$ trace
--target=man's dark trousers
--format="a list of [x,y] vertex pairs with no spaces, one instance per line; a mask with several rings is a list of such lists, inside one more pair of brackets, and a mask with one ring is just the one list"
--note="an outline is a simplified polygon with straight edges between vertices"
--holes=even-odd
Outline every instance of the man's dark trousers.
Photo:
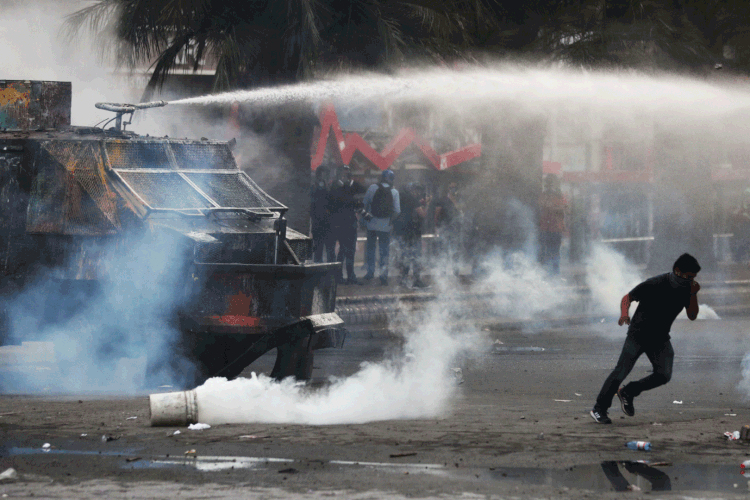
[[380,261],[380,265],[382,269],[380,276],[384,278],[388,277],[389,254],[390,236],[390,232],[374,231],[368,229],[366,246],[367,256],[367,277],[373,277],[376,270],[376,246],[379,251]]
[[323,263],[324,248],[327,262],[335,262],[335,247],[332,243],[331,232],[330,227],[321,225],[312,226],[311,234],[312,233],[313,258],[315,263]]
[[[354,271],[354,261],[356,249],[357,235],[357,228],[356,223],[353,225],[339,226],[335,227],[333,231],[335,236],[334,238],[339,244],[339,250],[335,261],[344,263],[347,273],[347,279],[352,280],[356,278]],[[343,268],[342,273],[343,276]]]
[[630,382],[624,387],[624,391],[631,397],[635,397],[646,391],[665,384],[671,379],[673,363],[674,352],[670,341],[654,344],[644,344],[635,340],[632,336],[628,334],[616,367],[605,381],[596,401],[596,409],[605,411],[609,409],[620,385],[632,370],[641,354],[646,353],[653,366],[653,373],[641,380]]

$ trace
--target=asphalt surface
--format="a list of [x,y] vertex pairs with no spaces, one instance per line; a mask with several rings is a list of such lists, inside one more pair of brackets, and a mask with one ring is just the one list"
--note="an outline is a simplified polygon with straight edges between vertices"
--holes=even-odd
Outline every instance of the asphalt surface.
[[[636,398],[636,417],[625,417],[616,406],[611,412],[614,425],[598,425],[587,415],[602,382],[615,363],[626,331],[609,320],[577,326],[511,329],[489,320],[480,326],[487,342],[445,369],[461,368],[462,383],[453,378],[458,391],[450,398],[444,414],[431,418],[334,425],[254,424],[219,425],[203,431],[150,426],[147,395],[128,397],[85,395],[0,395],[0,472],[13,467],[20,477],[0,484],[0,495],[12,498],[167,498],[452,498],[615,498],[624,494],[613,490],[621,481],[607,479],[613,468],[634,491],[629,496],[712,498],[747,498],[750,483],[740,472],[740,462],[750,459],[748,443],[727,440],[723,433],[750,423],[747,391],[739,388],[750,322],[742,317],[717,320],[677,321],[672,331],[676,357],[672,382]],[[376,329],[352,331],[343,350],[317,351],[312,391],[325,391],[328,376],[348,377],[359,371],[361,362],[379,363],[400,351],[402,336]],[[649,452],[627,450],[623,443],[632,440],[649,440],[654,448]],[[270,371],[274,358],[270,353],[252,367],[259,372]],[[644,356],[630,377],[646,376],[650,366]],[[647,460],[656,465],[640,472],[628,461]],[[665,486],[665,475],[671,492],[651,491]]]

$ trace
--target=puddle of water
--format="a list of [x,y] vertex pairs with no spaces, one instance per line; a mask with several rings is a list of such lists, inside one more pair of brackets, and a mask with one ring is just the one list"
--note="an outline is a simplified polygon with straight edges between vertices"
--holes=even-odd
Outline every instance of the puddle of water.
[[[53,448],[49,449],[12,447],[3,449],[0,456],[44,454],[117,457],[122,459],[126,462],[120,466],[124,469],[148,469],[186,467],[190,467],[203,472],[209,472],[238,469],[266,470],[270,464],[289,464],[296,461],[292,459],[265,457],[222,456],[151,457],[151,458],[139,457],[133,449],[114,451],[91,451],[69,450]],[[443,465],[437,464],[368,462],[332,460],[326,463],[331,465],[352,467],[350,466],[373,468],[396,473],[423,473],[437,475],[447,475]]]
[[545,349],[547,348],[533,346],[523,347],[515,347],[499,346],[495,346],[494,349],[495,352],[542,352],[551,349]]
[[135,451],[131,449],[122,449],[115,451],[92,451],[68,450],[53,448],[46,449],[36,448],[11,447],[0,450],[0,456],[28,455],[39,454],[51,454],[72,455],[109,456],[107,457],[118,456],[126,457],[135,455]]
[[170,467],[192,467],[199,471],[206,472],[220,471],[231,469],[251,469],[262,470],[266,468],[265,465],[273,463],[291,463],[295,461],[290,459],[251,457],[209,456],[199,456],[197,457],[145,459],[128,463],[124,468],[133,469],[161,468]]
[[536,468],[496,468],[490,471],[491,479],[506,481],[521,481],[525,483],[603,491],[686,491],[690,490],[748,492],[750,488],[750,478],[744,475],[738,464],[731,465],[709,464],[683,464],[654,467],[642,462],[626,461],[606,461],[596,465],[576,466],[563,470]]
[[347,461],[333,460],[328,463],[333,465],[356,466],[377,469],[382,471],[400,474],[426,474],[436,476],[449,476],[450,474],[445,470],[445,466],[441,464],[403,463],[392,463],[352,461]]

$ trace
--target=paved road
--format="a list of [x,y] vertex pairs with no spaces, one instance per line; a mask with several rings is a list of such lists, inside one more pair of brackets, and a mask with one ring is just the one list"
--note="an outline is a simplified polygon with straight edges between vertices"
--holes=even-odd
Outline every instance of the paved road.
[[[398,377],[380,386],[366,385],[347,394],[368,414],[376,415],[391,401],[394,406],[403,405],[404,395],[414,408],[437,392],[456,389],[434,417],[317,426],[282,423],[217,425],[205,431],[150,427],[147,397],[76,396],[0,396],[0,430],[2,437],[0,469],[16,468],[22,480],[0,484],[0,495],[54,498],[330,498],[370,498],[541,497],[580,498],[617,496],[601,462],[643,459],[672,464],[655,468],[668,478],[670,487],[693,497],[747,497],[750,482],[739,474],[739,464],[750,452],[746,444],[726,441],[722,434],[750,423],[747,395],[738,389],[750,322],[742,319],[676,323],[672,334],[677,355],[671,384],[636,399],[637,415],[629,419],[615,409],[613,426],[596,425],[587,414],[604,377],[614,365],[625,330],[609,323],[528,332],[500,330],[487,323],[480,330],[486,341],[447,365],[431,380],[401,385]],[[383,333],[353,332],[343,350],[318,351],[313,393],[327,390],[323,382],[328,376],[351,377],[363,362],[379,363],[398,355],[403,342]],[[647,491],[652,487],[645,472],[638,474],[615,462],[625,481]],[[633,439],[649,439],[655,448],[651,453],[626,450],[622,444]],[[268,355],[253,367],[258,371],[270,370],[274,357]],[[649,366],[644,358],[635,368],[634,376],[645,376]],[[454,368],[461,368],[462,384],[457,384]],[[396,362],[395,369],[414,376]],[[51,452],[43,452],[43,444],[50,443]],[[102,442],[102,435],[117,439]]]

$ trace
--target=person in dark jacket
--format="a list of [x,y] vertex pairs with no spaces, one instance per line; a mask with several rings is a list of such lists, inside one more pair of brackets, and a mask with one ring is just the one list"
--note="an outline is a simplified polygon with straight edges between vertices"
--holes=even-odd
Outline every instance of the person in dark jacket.
[[426,206],[430,200],[425,191],[424,187],[416,183],[409,183],[404,191],[400,199],[401,212],[394,222],[393,229],[399,251],[397,263],[400,274],[400,285],[406,286],[410,269],[413,274],[413,288],[424,288],[428,286],[420,279],[422,250],[422,225],[426,215]]
[[444,197],[438,199],[435,209],[435,226],[439,235],[442,248],[448,264],[452,269],[454,275],[458,275],[461,256],[462,242],[462,228],[463,214],[459,200],[459,195],[457,183],[450,183]]
[[340,168],[338,179],[332,185],[329,195],[329,208],[331,215],[331,239],[332,245],[339,244],[339,251],[336,257],[336,262],[342,262],[347,272],[347,279],[343,280],[343,267],[339,276],[339,282],[350,284],[361,284],[354,272],[354,260],[356,248],[358,219],[356,214],[362,206],[362,200],[365,191],[364,187],[353,181],[349,166],[345,165]]
[[334,246],[330,244],[330,226],[329,193],[327,182],[330,170],[327,166],[321,165],[315,171],[315,180],[311,194],[311,206],[310,210],[311,224],[311,231],[313,247],[313,256],[314,262],[318,263],[323,262],[323,252],[325,247],[326,253],[326,260],[333,263],[335,259],[335,253]]
[[[694,256],[684,253],[675,261],[672,272],[653,277],[639,284],[622,298],[619,325],[629,324],[628,332],[617,365],[605,381],[589,415],[599,424],[612,424],[607,412],[616,394],[620,400],[622,409],[625,414],[632,417],[635,413],[633,399],[645,391],[664,385],[671,379],[674,354],[669,333],[672,325],[678,314],[685,308],[688,319],[695,320],[699,312],[697,297],[700,286],[694,279],[701,268]],[[643,352],[647,355],[653,367],[653,372],[642,380],[632,381],[622,388],[620,385],[632,370],[637,360]],[[632,301],[640,302],[631,320],[629,310]]]

